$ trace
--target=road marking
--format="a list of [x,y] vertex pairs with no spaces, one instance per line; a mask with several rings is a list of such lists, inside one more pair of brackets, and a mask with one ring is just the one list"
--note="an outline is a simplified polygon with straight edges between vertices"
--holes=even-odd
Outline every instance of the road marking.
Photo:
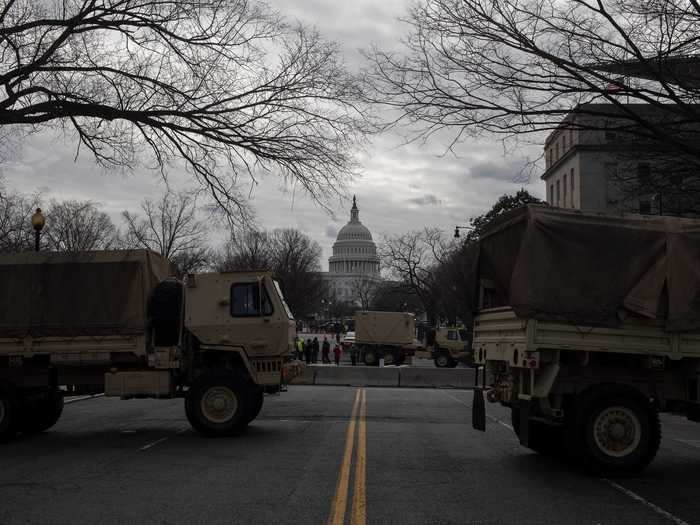
[[99,394],[82,396],[81,397],[66,399],[64,400],[64,404],[69,404],[85,400],[97,398],[102,397],[104,396],[104,392]]
[[358,438],[355,469],[354,490],[353,495],[351,515],[351,525],[366,525],[366,390],[362,389],[358,428]]
[[328,525],[343,525],[345,520],[345,514],[347,506],[347,500],[349,485],[350,470],[354,441],[357,414],[358,412],[361,389],[358,389],[355,396],[350,421],[347,429],[344,453],[338,477],[335,495],[333,499]]
[[[492,421],[497,423],[511,430],[514,428],[509,424],[487,413],[484,415]],[[441,390],[444,394],[452,399],[468,408],[472,408],[472,405],[468,404],[462,400],[442,390]]]
[[641,503],[659,515],[664,517],[677,525],[689,525],[687,522],[656,505],[648,501],[639,495],[632,491],[606,478],[602,478],[606,483],[615,489],[631,498],[632,499]]
[[677,441],[695,448],[700,448],[700,440],[692,440],[676,438],[675,441]]
[[165,437],[160,439],[141,447],[140,446],[140,450],[144,451],[149,449],[167,440],[168,438],[169,437]]

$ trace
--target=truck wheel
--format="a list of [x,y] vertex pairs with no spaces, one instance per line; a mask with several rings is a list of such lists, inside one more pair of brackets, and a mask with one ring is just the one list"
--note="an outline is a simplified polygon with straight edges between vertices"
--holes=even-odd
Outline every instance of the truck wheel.
[[24,433],[37,433],[46,431],[55,425],[61,417],[64,406],[64,397],[63,392],[59,391],[47,394],[45,398],[38,400],[28,401],[20,430]]
[[260,412],[264,402],[264,389],[260,387],[256,387],[252,393],[249,399],[249,403],[247,409],[246,418],[248,424],[255,419]]
[[222,372],[215,373],[205,373],[196,380],[189,390],[185,400],[185,407],[187,418],[194,429],[208,436],[215,437],[230,436],[243,430],[249,422],[248,417],[251,412],[245,409],[252,406],[250,399],[252,394],[249,382],[239,374]]
[[592,473],[608,475],[627,475],[640,472],[653,460],[659,448],[661,439],[661,429],[658,411],[647,398],[633,388],[617,385],[605,385],[595,387],[582,394],[576,401],[568,430],[568,440],[571,453]]
[[434,361],[437,368],[445,368],[450,367],[450,361],[451,361],[450,357],[447,353],[443,352],[440,352],[436,357]]
[[17,430],[17,421],[18,411],[16,402],[14,396],[8,391],[0,389],[0,441],[4,441],[12,439],[15,435]]
[[365,365],[370,366],[374,366],[378,365],[378,359],[376,351],[373,349],[367,349],[364,353],[364,361]]
[[394,353],[390,351],[388,351],[384,353],[384,364],[387,365],[395,365],[396,361]]

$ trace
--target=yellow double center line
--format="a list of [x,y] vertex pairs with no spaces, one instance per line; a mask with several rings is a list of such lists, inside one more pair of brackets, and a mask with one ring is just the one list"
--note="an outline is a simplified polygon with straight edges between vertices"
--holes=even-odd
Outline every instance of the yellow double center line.
[[366,521],[366,395],[364,389],[358,389],[356,393],[353,405],[351,418],[347,429],[344,453],[338,477],[335,495],[333,499],[328,525],[344,525],[350,484],[350,472],[352,463],[355,438],[357,434],[357,450],[355,459],[354,484],[350,521],[351,525],[365,525]]

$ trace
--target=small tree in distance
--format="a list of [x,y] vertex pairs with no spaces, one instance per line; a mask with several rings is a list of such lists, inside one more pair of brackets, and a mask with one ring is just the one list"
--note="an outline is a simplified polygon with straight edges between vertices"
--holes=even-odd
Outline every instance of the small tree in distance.
[[69,252],[110,249],[118,244],[118,232],[112,221],[107,214],[99,210],[98,205],[91,201],[68,200],[64,201],[51,200],[46,215],[46,222],[47,226],[43,235],[47,240],[49,250],[64,252]]
[[180,275],[196,271],[206,266],[211,261],[211,251],[208,245],[207,226],[198,216],[196,196],[186,190],[176,193],[167,190],[158,201],[146,199],[141,204],[142,216],[125,210],[122,215],[127,226],[123,242],[124,246],[130,248],[146,248],[159,253],[171,261]]

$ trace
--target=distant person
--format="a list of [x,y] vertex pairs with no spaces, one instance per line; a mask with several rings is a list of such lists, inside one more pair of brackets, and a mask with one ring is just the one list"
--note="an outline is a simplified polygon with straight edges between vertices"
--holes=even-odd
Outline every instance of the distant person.
[[304,355],[304,342],[302,338],[298,337],[297,338],[296,344],[297,358],[299,360],[304,360],[305,356]]
[[352,365],[352,366],[356,366],[357,364],[358,355],[359,351],[356,345],[353,344],[350,349],[350,354]]
[[310,338],[308,338],[304,344],[304,349],[305,359],[307,364],[311,364],[312,362],[312,354],[313,350],[312,346],[312,342]]
[[320,350],[320,345],[317,337],[314,337],[312,345],[313,361],[313,363],[317,363]]
[[325,363],[330,364],[330,343],[325,335],[323,340],[322,347],[322,362]]
[[336,334],[336,343],[339,344],[340,344],[340,339],[341,339],[340,335],[340,331],[339,330]]
[[336,344],[333,350],[334,355],[334,359],[336,366],[339,366],[340,362],[341,352],[341,348],[339,344]]

